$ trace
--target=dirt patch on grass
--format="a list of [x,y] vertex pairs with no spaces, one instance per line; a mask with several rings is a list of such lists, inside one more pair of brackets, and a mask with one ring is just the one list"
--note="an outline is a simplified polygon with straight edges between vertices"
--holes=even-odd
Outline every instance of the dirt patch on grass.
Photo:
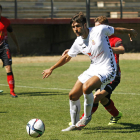
[[[36,63],[51,62],[57,62],[60,58],[62,56],[34,56],[32,57],[14,57],[12,58],[13,62],[13,64],[24,63]],[[120,60],[140,60],[140,53],[124,53],[126,54],[121,54],[120,56]],[[83,55],[79,55],[76,57],[71,59],[71,61],[90,61],[88,56]],[[0,63],[1,64],[2,64],[1,60]]]

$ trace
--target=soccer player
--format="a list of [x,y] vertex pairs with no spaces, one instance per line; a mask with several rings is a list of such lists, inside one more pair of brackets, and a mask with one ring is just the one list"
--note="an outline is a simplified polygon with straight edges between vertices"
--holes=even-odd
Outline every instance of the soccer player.
[[10,24],[10,20],[9,20],[6,18],[2,16],[1,15],[2,11],[2,7],[0,4],[0,59],[2,60],[3,64],[3,65],[5,68],[7,75],[7,81],[9,85],[11,97],[19,97],[15,94],[14,89],[14,76],[12,70],[12,65],[11,67],[12,63],[11,54],[9,47],[8,42],[7,30],[9,32],[11,37],[15,43],[17,47],[17,52],[19,53],[20,51],[18,43],[16,37]]
[[[71,58],[76,56],[77,54],[82,53],[86,55],[88,55],[91,60],[91,63],[88,69],[81,74],[75,84],[71,91],[69,92],[70,112],[71,119],[72,125],[67,128],[62,130],[63,131],[68,131],[80,129],[84,127],[90,122],[91,118],[91,112],[93,104],[93,95],[92,91],[98,88],[102,91],[108,83],[109,83],[115,79],[116,73],[117,68],[115,60],[112,49],[111,48],[109,43],[108,36],[112,35],[115,31],[122,33],[130,33],[131,37],[136,36],[136,32],[137,31],[124,28],[116,28],[106,25],[102,25],[90,28],[87,28],[86,22],[86,18],[82,12],[79,12],[79,13],[72,17],[70,24],[71,24],[72,29],[76,35],[77,37],[75,41],[71,47],[68,53],[62,56],[57,63],[48,69],[44,70],[42,74],[43,74],[43,79],[49,77],[53,71],[55,69],[61,66],[70,61]],[[84,93],[84,116],[83,118],[79,120],[80,106],[80,99],[79,99]]]
[[[117,123],[120,118],[121,120],[122,114],[122,113],[118,111],[114,104],[114,103],[110,98],[113,90],[117,87],[120,82],[121,76],[121,72],[119,64],[119,54],[123,54],[125,51],[125,49],[122,43],[122,40],[119,38],[113,35],[112,34],[109,38],[110,45],[112,48],[113,54],[114,52],[115,59],[117,66],[117,71],[115,79],[110,83],[106,85],[105,89],[101,91],[100,90],[100,89],[95,92],[94,97],[94,102],[92,110],[92,114],[97,110],[99,103],[100,102],[104,107],[112,116],[108,125],[113,125]],[[97,26],[101,24],[105,24],[108,25],[108,19],[106,17],[102,16],[95,18],[95,26]],[[81,118],[80,119],[85,115],[83,114]]]

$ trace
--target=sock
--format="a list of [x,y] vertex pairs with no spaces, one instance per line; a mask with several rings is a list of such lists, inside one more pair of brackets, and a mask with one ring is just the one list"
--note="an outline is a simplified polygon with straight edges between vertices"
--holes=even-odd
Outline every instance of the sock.
[[89,117],[91,115],[91,111],[93,106],[93,99],[94,101],[93,93],[89,93],[91,94],[84,94],[84,117]]
[[12,72],[8,73],[7,74],[7,81],[9,85],[10,91],[11,92],[9,93],[14,92],[14,77]]
[[[93,102],[92,112],[91,110],[91,115],[97,110],[99,103],[95,103],[95,105]],[[84,113],[83,113],[80,119],[82,119],[84,117]]]
[[114,102],[110,99],[108,104],[104,105],[105,109],[114,117],[118,116],[119,112],[114,105]]
[[70,108],[70,113],[72,125],[75,125],[79,120],[80,108],[81,110],[80,100],[79,99],[76,101],[69,100]]
[[98,109],[99,103],[95,103],[95,105],[93,102],[93,105],[91,113],[92,114]]

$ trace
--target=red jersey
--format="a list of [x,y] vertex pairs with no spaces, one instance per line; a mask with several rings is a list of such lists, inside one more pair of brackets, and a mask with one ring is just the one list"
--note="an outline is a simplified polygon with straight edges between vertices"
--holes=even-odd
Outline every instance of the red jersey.
[[[110,37],[109,35],[109,40],[111,48],[112,47],[120,47],[118,46],[122,45],[122,40],[119,38],[113,35],[111,35]],[[117,69],[118,67],[117,75],[120,76],[121,72],[119,65],[119,54],[114,54],[116,63],[117,63]]]
[[7,40],[7,28],[10,24],[10,20],[2,16],[1,15],[0,24],[0,43],[5,40]]

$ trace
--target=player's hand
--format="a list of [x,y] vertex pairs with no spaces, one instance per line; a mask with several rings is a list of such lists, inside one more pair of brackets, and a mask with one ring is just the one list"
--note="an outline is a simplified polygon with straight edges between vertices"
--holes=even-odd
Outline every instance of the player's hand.
[[52,71],[51,69],[50,69],[43,70],[43,74],[42,72],[43,76],[43,79],[49,77],[51,75]]
[[137,33],[134,29],[130,29],[131,33],[129,34],[128,35],[130,39],[131,42],[133,37],[136,38],[137,34]]
[[68,53],[69,49],[67,49],[63,52],[62,56],[63,56]]

